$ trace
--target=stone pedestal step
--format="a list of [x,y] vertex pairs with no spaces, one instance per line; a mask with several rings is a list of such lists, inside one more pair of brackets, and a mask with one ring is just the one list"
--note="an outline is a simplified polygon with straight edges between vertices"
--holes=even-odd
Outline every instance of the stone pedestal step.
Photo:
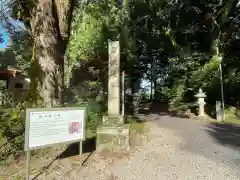
[[116,152],[123,151],[129,151],[130,149],[129,141],[130,137],[129,138],[130,132],[130,126],[129,124],[125,124],[119,125],[121,124],[117,125],[102,125],[97,128],[97,151],[101,151],[105,149],[107,149],[113,151],[118,151]]
[[124,124],[124,120],[123,116],[119,115],[114,115],[116,116],[110,115],[108,116],[103,116],[103,121],[102,121],[104,125],[111,125],[120,124]]

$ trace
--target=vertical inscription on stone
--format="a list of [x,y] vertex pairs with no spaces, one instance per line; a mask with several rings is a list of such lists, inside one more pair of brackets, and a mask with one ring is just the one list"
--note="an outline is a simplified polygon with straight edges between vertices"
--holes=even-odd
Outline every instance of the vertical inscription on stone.
[[109,53],[109,63],[108,70],[109,74],[108,81],[108,114],[111,115],[119,115],[120,111],[120,48],[119,41],[110,41],[110,39],[108,43]]

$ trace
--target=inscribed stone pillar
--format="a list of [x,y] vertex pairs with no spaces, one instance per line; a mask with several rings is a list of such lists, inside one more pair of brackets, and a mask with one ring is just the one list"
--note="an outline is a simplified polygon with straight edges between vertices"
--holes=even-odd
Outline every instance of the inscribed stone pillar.
[[120,46],[119,41],[110,41],[110,39],[108,43],[109,47],[109,53],[108,80],[108,114],[109,116],[113,116],[120,115]]
[[126,152],[130,150],[129,140],[130,128],[130,124],[124,124],[124,118],[120,114],[120,48],[119,41],[109,41],[109,63],[108,70],[109,74],[108,81],[108,116],[103,116],[103,123],[97,129],[97,139],[96,150],[101,151],[104,149],[108,149],[112,151],[119,152]]
[[220,123],[223,119],[223,113],[221,105],[221,102],[220,101],[216,101],[216,115],[217,121],[220,121]]

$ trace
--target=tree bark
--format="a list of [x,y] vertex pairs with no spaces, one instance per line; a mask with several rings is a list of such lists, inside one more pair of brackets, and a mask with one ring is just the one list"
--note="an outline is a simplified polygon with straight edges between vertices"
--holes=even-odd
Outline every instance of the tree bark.
[[154,90],[154,94],[153,98],[154,96],[153,101],[157,101],[157,92],[156,94],[157,88],[157,82],[155,76],[153,82]]
[[64,56],[67,45],[69,33],[69,22],[70,0],[38,0],[36,3],[31,15],[31,32],[34,39],[35,46],[36,50],[36,57],[38,61],[40,69],[39,76],[40,74],[40,95],[43,101],[45,107],[55,107],[63,104],[64,66]]
[[61,53],[60,45],[61,41],[60,34],[59,34],[57,18],[55,14],[52,0],[39,0],[36,5],[34,12],[31,19],[31,30],[34,40],[36,51],[36,57],[38,61],[40,68],[40,96],[42,97],[45,107],[49,107],[58,106],[60,103],[61,95],[62,79],[63,67],[62,69],[63,59]]

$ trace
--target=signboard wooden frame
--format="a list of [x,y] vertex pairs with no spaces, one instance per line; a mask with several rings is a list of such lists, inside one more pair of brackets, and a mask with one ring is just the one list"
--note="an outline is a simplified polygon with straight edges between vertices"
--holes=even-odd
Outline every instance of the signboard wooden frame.
[[[26,170],[25,174],[26,180],[30,179],[29,178],[29,174],[30,158],[30,151],[33,150],[48,147],[52,147],[58,145],[65,144],[69,144],[77,142],[80,142],[79,147],[80,161],[82,158],[81,159],[82,151],[82,142],[85,140],[86,136],[86,131],[85,131],[87,115],[87,108],[85,107],[70,107],[68,108],[28,108],[26,109],[26,113],[25,132],[25,137],[24,150],[26,153]],[[32,147],[34,148],[29,148],[29,139],[30,121],[30,113],[33,112],[38,112],[57,111],[70,111],[73,110],[82,110],[84,111],[83,128],[83,138],[81,138],[71,141],[64,141],[59,143],[47,144],[42,146]]]

